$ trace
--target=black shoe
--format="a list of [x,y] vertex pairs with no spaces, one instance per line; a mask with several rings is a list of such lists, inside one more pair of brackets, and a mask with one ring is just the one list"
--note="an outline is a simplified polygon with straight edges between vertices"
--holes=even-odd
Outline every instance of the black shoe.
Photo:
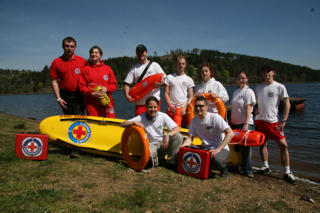
[[254,174],[252,173],[248,173],[245,175],[249,178],[254,178]]
[[165,165],[165,169],[166,168],[175,172],[177,172],[178,168],[178,165],[176,164],[172,164],[166,163]]
[[271,173],[271,169],[268,167],[264,167],[260,168],[260,170],[256,173],[264,175],[269,174]]
[[220,170],[220,177],[224,178],[228,176],[228,172],[227,168]]
[[70,154],[70,158],[79,158],[80,156],[80,155],[79,151],[72,151]]
[[285,174],[283,177],[283,179],[287,181],[287,182],[292,184],[296,184],[296,179],[294,175],[292,174],[294,173],[287,173],[289,174]]

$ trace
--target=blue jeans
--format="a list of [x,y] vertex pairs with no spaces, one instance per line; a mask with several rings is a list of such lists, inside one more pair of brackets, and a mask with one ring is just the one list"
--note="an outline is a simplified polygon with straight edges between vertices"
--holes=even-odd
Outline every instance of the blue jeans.
[[[253,174],[252,166],[251,151],[252,151],[250,146],[244,146],[236,145],[239,146],[242,154],[243,160],[242,168],[246,175],[247,174]],[[230,125],[232,129],[242,129],[243,125],[243,124],[236,125],[232,124]],[[253,125],[249,125],[248,128],[248,130],[254,130],[254,126]]]

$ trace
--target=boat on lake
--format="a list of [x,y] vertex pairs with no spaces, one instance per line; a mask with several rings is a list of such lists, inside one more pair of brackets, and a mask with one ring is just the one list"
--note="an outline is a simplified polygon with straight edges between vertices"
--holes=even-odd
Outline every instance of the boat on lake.
[[[291,97],[289,98],[291,107],[290,108],[290,113],[301,112],[303,112],[305,108],[305,101],[307,100],[306,98],[298,97]],[[280,112],[284,111],[283,110],[283,102],[280,102],[279,109]]]

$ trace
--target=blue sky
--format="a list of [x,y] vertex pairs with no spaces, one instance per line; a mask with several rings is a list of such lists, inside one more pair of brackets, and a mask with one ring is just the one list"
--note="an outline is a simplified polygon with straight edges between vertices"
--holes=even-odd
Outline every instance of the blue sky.
[[162,55],[174,49],[180,48],[184,50],[196,48],[203,49],[212,49],[224,52],[231,52],[269,58],[320,70],[320,0],[270,0],[266,1],[258,0],[197,0],[157,0],[118,0],[114,1],[102,0],[83,1],[79,0],[56,0],[52,1],[38,0],[0,0],[0,68],[40,70],[46,65],[50,65],[52,60],[62,54],[61,42],[63,38],[70,35],[76,38],[78,43],[76,53],[88,59],[88,50],[94,45],[99,45],[104,51],[104,58],[123,56],[134,56],[136,44],[144,43],[152,56],[155,50],[158,55]]

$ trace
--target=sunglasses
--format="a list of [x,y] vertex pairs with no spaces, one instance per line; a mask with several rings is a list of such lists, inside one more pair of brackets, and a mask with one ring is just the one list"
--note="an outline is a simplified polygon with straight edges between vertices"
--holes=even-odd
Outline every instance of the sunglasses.
[[197,107],[202,108],[206,105],[195,105],[195,108],[199,108]]

